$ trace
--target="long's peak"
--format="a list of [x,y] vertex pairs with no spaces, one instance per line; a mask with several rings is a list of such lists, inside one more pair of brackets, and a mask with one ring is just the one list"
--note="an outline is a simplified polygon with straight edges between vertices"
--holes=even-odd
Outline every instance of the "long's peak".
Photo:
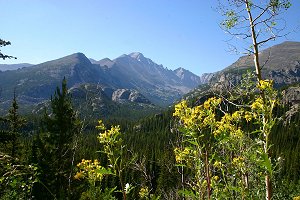
[[134,53],[130,53],[129,56],[136,59],[143,58],[144,58],[144,55],[142,53],[138,52],[132,52]]

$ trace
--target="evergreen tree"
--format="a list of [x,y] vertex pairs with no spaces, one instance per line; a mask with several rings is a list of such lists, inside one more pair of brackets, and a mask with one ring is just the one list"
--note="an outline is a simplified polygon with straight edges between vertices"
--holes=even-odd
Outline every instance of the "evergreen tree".
[[70,188],[72,180],[72,172],[77,141],[77,137],[80,131],[81,124],[73,108],[71,98],[68,92],[66,79],[64,77],[62,84],[62,90],[58,86],[53,98],[51,96],[51,105],[52,113],[48,115],[46,111],[42,123],[42,128],[41,132],[37,137],[35,142],[37,146],[37,159],[41,172],[40,180],[42,184],[37,185],[35,189],[35,195],[38,197],[46,197],[41,192],[46,189],[48,194],[51,194],[51,200],[53,197],[58,198],[64,197],[65,198],[70,197],[71,193]]
[[20,131],[22,127],[23,127],[25,123],[25,119],[21,117],[18,113],[18,104],[16,100],[16,92],[14,92],[14,97],[13,99],[11,108],[9,110],[7,118],[9,125],[9,132],[11,136],[11,146],[12,144],[11,150],[11,154],[13,158],[16,154],[18,147],[17,141],[20,136]]
[[18,110],[18,104],[16,98],[16,93],[14,90],[14,96],[12,102],[11,108],[9,109],[8,113],[5,117],[0,119],[3,122],[1,126],[2,126],[2,130],[0,132],[0,140],[2,144],[5,148],[4,151],[10,155],[10,156],[15,157],[17,153],[18,147],[18,140],[21,135],[20,132],[25,123],[25,119],[19,115]]

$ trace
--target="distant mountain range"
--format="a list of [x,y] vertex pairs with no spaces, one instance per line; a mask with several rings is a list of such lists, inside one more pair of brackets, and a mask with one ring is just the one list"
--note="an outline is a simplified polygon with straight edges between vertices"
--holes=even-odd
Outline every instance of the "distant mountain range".
[[[160,107],[164,107],[171,104],[176,100],[180,99],[183,95],[197,87],[191,94],[194,96],[201,93],[220,86],[235,84],[242,78],[242,74],[248,70],[254,71],[253,60],[252,56],[243,56],[231,65],[218,72],[204,74],[200,77],[183,68],[172,70],[166,68],[145,57],[142,53],[134,52],[135,53],[125,54],[112,60],[107,58],[98,61],[87,57],[81,53],[77,53],[61,58],[36,65],[25,64],[9,65],[0,65],[0,112],[5,112],[10,105],[14,90],[16,90],[20,107],[37,112],[44,106],[53,94],[56,87],[61,85],[63,77],[67,78],[69,87],[75,104],[86,113],[101,115],[119,115],[120,112],[127,113],[143,110],[152,111],[156,112]],[[260,54],[260,61],[263,68],[262,73],[264,78],[274,79],[276,87],[285,87],[285,98],[288,101],[296,101],[300,100],[300,42],[285,42],[263,50]]]
[[26,67],[32,66],[32,64],[26,63],[21,63],[19,64],[0,64],[0,71],[15,70],[20,69]]
[[[136,52],[127,55],[125,54],[113,60],[106,58],[98,61],[87,58],[83,53],[77,53],[61,58],[36,65],[25,64],[0,66],[3,71],[0,72],[0,83],[1,91],[0,102],[3,106],[3,108],[7,108],[12,97],[13,91],[16,90],[20,104],[27,106],[33,106],[49,99],[54,92],[56,87],[61,85],[62,77],[66,77],[70,91],[74,93],[72,96],[81,98],[83,94],[93,94],[93,98],[97,98],[97,94],[101,96],[106,102],[111,101],[111,103],[124,103],[129,102],[138,104],[166,106],[172,103],[186,93],[200,84],[200,77],[187,70],[180,68],[173,71],[155,63],[150,59],[145,57],[140,53]],[[98,107],[104,106],[99,104]]]

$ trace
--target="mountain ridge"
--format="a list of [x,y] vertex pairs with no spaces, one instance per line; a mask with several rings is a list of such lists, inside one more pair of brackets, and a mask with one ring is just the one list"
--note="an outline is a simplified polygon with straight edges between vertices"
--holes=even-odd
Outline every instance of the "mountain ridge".
[[[115,106],[130,103],[134,108],[153,105],[165,107],[180,99],[185,94],[200,85],[201,90],[212,88],[226,88],[242,79],[242,74],[248,70],[254,71],[253,60],[250,56],[242,56],[234,63],[220,71],[213,73],[205,73],[200,77],[181,67],[174,70],[170,70],[162,65],[157,64],[139,52],[133,52],[128,54],[124,54],[114,59],[106,58],[99,60],[89,59],[82,53],[78,52],[61,58],[16,70],[0,71],[0,105],[6,105],[2,109],[7,108],[15,90],[19,96],[20,102],[27,105],[34,105],[49,99],[56,87],[60,85],[63,78],[67,78],[69,88],[80,88],[81,92],[76,94],[93,94],[91,98],[94,98],[93,105],[100,107],[105,103]],[[274,79],[276,87],[281,87],[298,83],[300,82],[300,42],[285,42],[261,51],[260,56],[262,64],[266,63],[262,71],[264,78]],[[288,94],[297,100],[297,94]],[[81,104],[85,98],[79,95]],[[102,102],[96,98],[106,98]],[[299,91],[297,88],[289,91]],[[208,83],[209,87],[204,85]],[[94,89],[99,92],[93,92]],[[101,93],[100,97],[96,96]],[[95,106],[91,106],[96,110]]]
[[[300,75],[300,42],[287,41],[282,43],[281,43],[265,49],[260,52],[260,64],[262,67],[262,74],[263,78],[269,79],[273,79],[277,87],[285,85],[285,83],[292,84],[300,81],[299,77]],[[226,82],[226,80],[237,80],[241,78],[240,74],[248,70],[254,71],[255,69],[252,55],[247,55],[241,57],[235,62],[227,67],[219,71],[212,73],[208,73],[202,74],[200,78],[203,83],[209,83]],[[281,79],[285,76],[285,80]]]
[[[150,102],[159,106],[166,106],[178,99],[184,94],[200,84],[197,79],[190,79],[194,82],[188,84],[180,79],[175,72],[155,63],[151,59],[144,57],[143,54],[136,52],[129,54],[125,54],[112,60],[107,58],[97,61],[86,57],[83,53],[78,52],[64,57],[42,63],[17,70],[13,70],[0,72],[0,85],[2,90],[0,104],[6,104],[6,109],[15,87],[21,103],[28,105],[34,105],[49,99],[56,87],[60,85],[63,78],[67,79],[69,88],[83,86],[87,84],[98,86],[120,97],[114,99],[123,99],[129,93],[128,102],[149,104]],[[113,101],[112,96],[109,96],[110,100]],[[197,76],[191,73],[189,75]]]

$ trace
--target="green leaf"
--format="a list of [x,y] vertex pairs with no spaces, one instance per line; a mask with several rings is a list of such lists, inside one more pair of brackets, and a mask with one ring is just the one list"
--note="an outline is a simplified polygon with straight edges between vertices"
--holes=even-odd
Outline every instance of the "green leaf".
[[193,145],[198,146],[199,146],[198,142],[194,140],[187,140],[187,142]]
[[183,189],[185,190],[180,190],[178,191],[180,195],[188,197],[192,197],[190,198],[195,199],[197,198],[196,194],[193,194],[195,193],[191,190]]
[[114,173],[110,170],[112,169],[101,168],[103,169],[100,169],[94,170],[98,173],[108,175],[114,175]]
[[267,154],[265,153],[264,153],[261,155],[262,157],[263,162],[262,163],[265,168],[269,173],[270,174],[272,174],[272,165],[270,160]]
[[186,165],[182,164],[175,164],[176,167],[186,167]]

